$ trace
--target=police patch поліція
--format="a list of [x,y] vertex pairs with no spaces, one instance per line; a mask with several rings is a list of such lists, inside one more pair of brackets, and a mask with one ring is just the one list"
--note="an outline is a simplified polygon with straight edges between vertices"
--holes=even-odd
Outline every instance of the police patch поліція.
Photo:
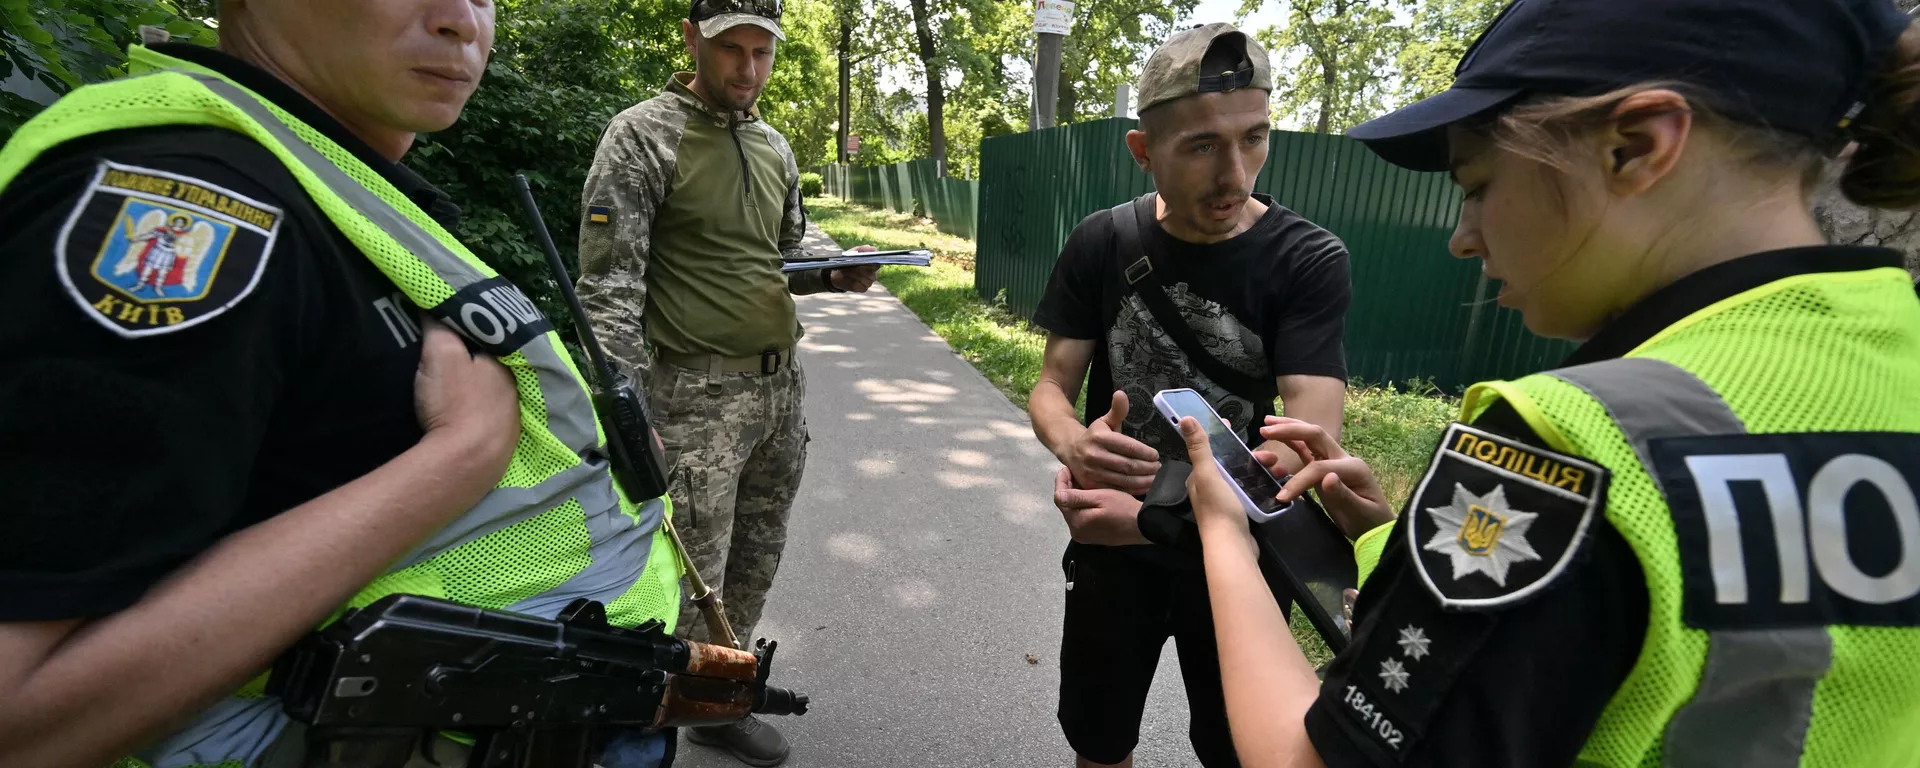
[[282,211],[223,188],[186,176],[103,161],[64,224],[55,246],[56,271],[69,294],[94,321],[124,338],[136,338],[181,330],[213,318],[242,300],[258,283],[277,234]]
[[1564,570],[1582,544],[1602,504],[1608,477],[1606,469],[1586,461],[1528,445],[1464,425],[1451,424],[1407,512],[1413,516],[1406,527],[1416,572],[1445,607],[1456,609],[1490,608],[1521,601],[1543,589]]

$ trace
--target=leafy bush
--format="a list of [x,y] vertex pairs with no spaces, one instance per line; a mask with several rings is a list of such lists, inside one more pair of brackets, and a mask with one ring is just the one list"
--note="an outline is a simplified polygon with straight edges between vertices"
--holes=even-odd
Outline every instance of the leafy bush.
[[420,140],[406,158],[409,165],[451,196],[464,212],[454,234],[480,258],[520,287],[551,320],[564,339],[576,338],[573,321],[522,204],[513,177],[524,173],[554,242],[571,277],[578,276],[577,245],[581,192],[603,126],[631,102],[629,97],[592,91],[575,86],[539,84],[507,62],[490,63],[485,81],[455,127]]
[[808,198],[821,196],[824,192],[824,179],[820,174],[812,172],[804,172],[799,175],[799,183],[802,196]]
[[144,24],[164,28],[177,39],[212,46],[215,33],[203,23],[177,12],[178,4],[148,0],[0,0],[0,83],[9,83],[0,93],[0,143],[6,140],[25,122],[58,97],[86,83],[102,81],[125,74],[125,47],[139,39],[138,28]]
[[[679,62],[671,39],[658,34],[638,40],[643,46],[615,43],[634,32],[630,25],[677,30],[663,6],[633,1],[591,4],[560,0],[521,0],[502,13],[493,57],[483,81],[456,124],[445,131],[420,137],[406,159],[407,164],[448,194],[463,209],[462,219],[454,234],[481,259],[521,288],[553,323],[563,340],[577,339],[574,322],[521,203],[513,176],[524,173],[570,278],[578,276],[577,243],[583,185],[603,129],[617,113],[654,94]],[[650,20],[640,17],[649,12],[665,17]]]

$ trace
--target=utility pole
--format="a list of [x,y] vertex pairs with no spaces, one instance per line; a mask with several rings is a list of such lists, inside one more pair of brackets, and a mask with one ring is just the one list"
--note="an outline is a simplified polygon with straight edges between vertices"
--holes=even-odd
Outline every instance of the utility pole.
[[1037,62],[1035,68],[1035,97],[1033,126],[1036,130],[1054,127],[1058,95],[1057,91],[1063,36],[1049,33],[1039,33],[1038,38]]
[[1056,112],[1058,101],[1058,86],[1064,37],[1070,32],[1074,3],[1067,0],[1036,0],[1034,26],[1037,38],[1037,52],[1034,70],[1035,80],[1032,128],[1036,130],[1053,127],[1056,122]]

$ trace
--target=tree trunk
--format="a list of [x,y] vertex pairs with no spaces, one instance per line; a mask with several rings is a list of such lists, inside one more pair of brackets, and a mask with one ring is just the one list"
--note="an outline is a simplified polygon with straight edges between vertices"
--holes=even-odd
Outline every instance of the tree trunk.
[[927,84],[927,114],[929,129],[930,154],[935,163],[936,175],[945,176],[946,160],[944,125],[944,64],[939,59],[931,31],[927,0],[912,0],[910,5],[914,19],[919,52]]
[[1060,119],[1070,122],[1076,120],[1078,104],[1078,93],[1072,78],[1061,78],[1058,87],[1058,93],[1057,114]]
[[1060,99],[1058,90],[1063,48],[1063,36],[1047,33],[1038,33],[1036,43],[1036,54],[1034,66],[1034,91],[1032,120],[1030,130],[1039,130],[1053,127],[1059,114]]
[[[1332,122],[1332,112],[1339,96],[1337,92],[1339,82],[1338,65],[1339,48],[1328,41],[1325,37],[1324,27],[1317,27],[1309,31],[1318,39],[1318,44],[1314,47],[1322,69],[1323,85],[1320,114],[1315,133],[1324,134],[1330,133]],[[1348,10],[1348,0],[1336,0],[1333,15],[1330,20],[1343,19]]]
[[852,62],[851,42],[852,36],[851,24],[843,11],[840,23],[840,38],[838,46],[838,70],[839,116],[836,142],[838,163],[845,166],[849,163],[848,150],[848,140],[850,133],[850,89]]
[[1315,133],[1326,134],[1330,132],[1331,122],[1331,115],[1336,95],[1335,91],[1338,81],[1338,77],[1331,51],[1321,56],[1323,83],[1321,106],[1317,127]]

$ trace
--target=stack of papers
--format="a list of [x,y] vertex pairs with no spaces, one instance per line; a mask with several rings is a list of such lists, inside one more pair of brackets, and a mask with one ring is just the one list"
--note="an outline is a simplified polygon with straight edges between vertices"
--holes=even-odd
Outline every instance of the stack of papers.
[[871,265],[899,265],[925,267],[930,265],[932,257],[931,251],[921,249],[908,250],[879,251],[856,253],[843,253],[838,256],[792,260],[785,262],[781,272],[788,273],[812,270]]

